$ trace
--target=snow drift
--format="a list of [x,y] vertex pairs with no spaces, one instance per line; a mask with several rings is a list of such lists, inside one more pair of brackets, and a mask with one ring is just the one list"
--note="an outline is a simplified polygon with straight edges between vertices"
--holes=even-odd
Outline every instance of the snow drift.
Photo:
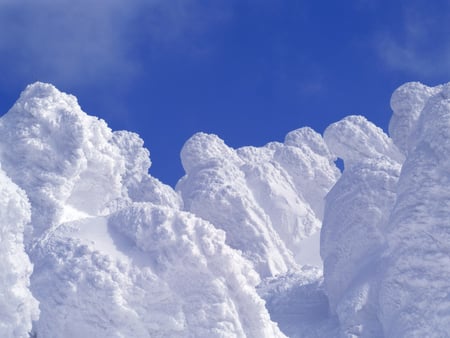
[[[450,259],[448,174],[450,170],[450,84],[430,88],[418,83],[409,83],[396,90],[390,102],[394,112],[387,134],[361,116],[350,116],[327,127],[323,137],[308,127],[289,132],[283,142],[273,142],[261,147],[230,148],[217,136],[199,132],[190,138],[180,152],[185,173],[174,190],[148,174],[151,160],[138,134],[111,130],[104,121],[84,113],[73,96],[62,93],[50,84],[36,83],[27,87],[11,110],[0,119],[0,312],[0,333],[1,337],[254,337],[444,337],[450,330],[448,287]],[[343,159],[345,168],[342,175],[334,163],[337,158]]]
[[330,126],[325,133],[325,140],[333,152],[344,159],[345,167],[343,175],[327,196],[321,242],[321,253],[324,260],[324,279],[331,310],[339,320],[341,336],[378,337],[445,337],[450,330],[450,321],[448,295],[449,266],[448,243],[449,196],[447,186],[449,168],[448,164],[450,133],[450,84],[430,88],[418,83],[408,83],[396,90],[392,96],[391,105],[394,112],[389,128],[393,140],[361,117],[350,117]]
[[318,232],[320,228],[324,205],[324,197],[340,174],[333,161],[335,157],[330,153],[321,136],[309,128],[302,128],[288,134],[284,143],[273,142],[263,147],[244,147],[236,150],[229,147],[215,135],[197,134],[187,141],[181,152],[181,158],[186,174],[178,183],[176,189],[181,193],[185,209],[209,221],[227,233],[227,242],[230,246],[243,252],[244,256],[254,263],[255,267],[262,277],[273,276],[297,268],[299,264],[312,264],[321,265],[318,247]]
[[37,320],[39,315],[38,302],[32,295],[29,288],[30,284],[30,277],[32,270],[32,266],[29,259],[24,250],[23,238],[23,234],[30,219],[30,205],[24,192],[7,177],[0,167],[0,285],[0,336],[5,337],[26,337],[32,326],[32,320]]
[[343,175],[326,197],[326,210],[321,235],[321,255],[324,261],[324,272],[325,288],[329,299],[331,311],[338,316],[342,336],[354,336],[378,337],[382,336],[380,324],[376,316],[377,308],[372,282],[377,279],[376,268],[379,257],[385,246],[385,226],[396,199],[395,192],[403,157],[386,134],[361,116],[350,116],[328,127],[325,132],[325,140],[334,153],[343,159],[345,168]]
[[397,187],[397,201],[391,214],[386,230],[388,248],[384,254],[379,285],[380,316],[386,336],[399,337],[447,336],[450,331],[450,303],[448,295],[450,272],[450,246],[449,207],[450,203],[449,182],[450,165],[449,161],[450,149],[450,84],[429,88],[416,82],[402,87],[395,92],[392,98],[394,114],[390,129],[398,138],[397,143],[408,145],[401,148],[406,155]]
[[[272,322],[262,300],[254,289],[261,279],[250,263],[225,243],[225,233],[204,220],[181,210],[182,201],[175,191],[148,175],[149,155],[138,135],[126,132],[112,132],[103,121],[82,112],[74,97],[60,92],[51,85],[37,83],[28,87],[14,106],[0,121],[2,151],[1,162],[6,173],[22,191],[5,176],[5,196],[2,200],[8,208],[7,214],[2,216],[2,229],[6,234],[2,241],[12,252],[5,251],[6,262],[2,274],[5,281],[4,291],[14,288],[2,309],[19,318],[5,327],[5,336],[26,337],[34,319],[33,333],[40,337],[139,337],[162,336],[170,337],[203,336],[283,336],[276,324]],[[22,310],[17,313],[10,308],[20,301]],[[29,286],[31,269],[30,260],[35,265]],[[39,302],[40,316],[38,315],[36,298]],[[8,256],[17,253],[15,258]]]

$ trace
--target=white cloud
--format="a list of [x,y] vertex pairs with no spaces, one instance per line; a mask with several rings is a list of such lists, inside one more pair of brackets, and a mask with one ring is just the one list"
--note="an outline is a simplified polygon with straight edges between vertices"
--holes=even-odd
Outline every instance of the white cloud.
[[166,48],[190,41],[203,32],[212,21],[222,18],[225,1],[215,1],[214,6],[203,5],[199,0],[180,1],[146,0],[76,0],[0,0],[0,52],[2,56],[2,65],[3,81],[17,79],[52,81],[61,84],[81,84],[110,81],[117,79],[121,81],[131,80],[143,64],[142,55],[136,53],[139,47],[153,48],[155,44]]
[[120,34],[131,13],[118,0],[108,1],[91,2],[84,0],[74,2],[65,0],[55,1],[13,1],[2,1],[0,5],[0,52],[7,55],[7,60],[15,70],[15,76],[24,77],[44,75],[48,78],[72,82],[81,82],[88,81],[94,77],[104,75],[105,69],[109,69],[114,65],[121,64],[120,71],[128,73],[132,68],[125,55]]
[[390,68],[409,72],[419,76],[430,77],[442,74],[440,75],[450,74],[450,51],[449,46],[445,46],[440,50],[425,50],[418,45],[410,42],[401,42],[396,40],[391,37],[384,37],[378,41],[378,47],[382,58]]
[[402,9],[402,16],[398,18],[400,26],[399,30],[397,26],[379,34],[376,41],[377,49],[380,56],[387,66],[393,69],[412,73],[415,76],[419,76],[427,78],[442,75],[446,76],[450,75],[450,28],[449,24],[450,20],[450,16],[449,5],[439,0],[434,3],[426,2],[419,0],[405,3]]

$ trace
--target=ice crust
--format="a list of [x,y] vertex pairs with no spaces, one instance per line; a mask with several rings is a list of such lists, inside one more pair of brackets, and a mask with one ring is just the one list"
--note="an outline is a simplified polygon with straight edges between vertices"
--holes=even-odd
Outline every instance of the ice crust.
[[[350,116],[329,126],[323,136],[307,127],[288,132],[283,142],[273,142],[261,147],[230,148],[217,135],[198,133],[189,139],[180,152],[185,173],[174,190],[149,174],[150,154],[137,134],[125,131],[112,131],[104,121],[83,112],[73,96],[60,92],[50,84],[36,83],[27,87],[11,110],[0,119],[0,337],[285,337],[445,337],[450,330],[449,274],[450,235],[448,229],[450,153],[450,84],[430,88],[420,83],[407,83],[394,92],[391,101],[393,112],[388,135],[361,116]],[[342,174],[333,162],[339,157],[345,162]]]

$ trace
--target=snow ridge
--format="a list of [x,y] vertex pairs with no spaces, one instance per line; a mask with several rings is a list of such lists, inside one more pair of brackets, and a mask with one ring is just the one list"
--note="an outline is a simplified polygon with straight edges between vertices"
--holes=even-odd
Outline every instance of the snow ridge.
[[[388,135],[361,116],[350,116],[329,126],[323,136],[306,127],[289,132],[283,142],[273,142],[261,147],[230,148],[217,135],[198,133],[191,137],[180,152],[185,173],[174,190],[149,174],[150,154],[137,134],[111,130],[103,120],[84,114],[73,96],[60,92],[50,84],[36,83],[27,87],[11,110],[0,119],[0,229],[0,336],[7,337],[283,337],[445,337],[450,329],[448,290],[450,258],[448,222],[450,162],[450,84],[432,87],[408,82],[393,93],[391,101],[393,112]],[[333,161],[341,157],[345,167],[342,175]]]
[[449,303],[447,295],[449,275],[448,220],[449,193],[446,188],[450,169],[448,161],[450,132],[450,84],[443,85],[431,88],[418,83],[407,83],[394,92],[391,103],[394,112],[389,128],[393,141],[379,129],[360,117],[349,117],[329,127],[325,133],[324,138],[330,149],[338,156],[344,159],[345,169],[343,174],[326,198],[325,215],[321,235],[321,254],[324,261],[324,283],[332,313],[339,321],[340,336],[377,337],[447,337],[450,328]]
[[[7,297],[8,306],[23,302],[18,313],[6,306],[1,309],[17,316],[6,324],[4,337],[27,337],[34,319],[32,334],[41,337],[198,337],[203,336],[216,337],[233,336],[284,337],[276,323],[272,322],[262,300],[254,290],[260,279],[252,265],[225,243],[225,234],[206,221],[181,210],[183,203],[176,192],[148,174],[151,161],[141,139],[135,134],[122,131],[113,133],[103,121],[83,113],[74,97],[60,92],[53,85],[37,83],[27,87],[16,104],[0,120],[1,164],[13,183],[3,174],[6,209],[8,213],[1,218],[2,229],[6,234],[0,242],[15,251],[3,251],[5,258],[3,274],[7,284],[21,293]],[[28,256],[34,266],[32,275]],[[11,207],[21,202],[22,207]],[[39,303],[40,315],[37,309],[37,299]],[[13,234],[18,240],[9,239]]]
[[[321,264],[319,256],[317,238],[312,236],[320,229],[323,210],[323,199],[340,174],[333,161],[334,157],[328,150],[321,136],[309,128],[304,128],[289,133],[284,144],[275,142],[270,143],[263,147],[244,147],[236,150],[229,147],[218,136],[199,133],[187,141],[181,152],[181,158],[186,174],[178,183],[176,189],[181,193],[185,209],[209,221],[227,233],[227,242],[230,246],[243,252],[244,256],[254,263],[256,269],[262,277],[273,276],[297,268],[302,264]],[[309,245],[311,252],[303,251]]]
[[385,230],[387,221],[396,199],[396,187],[400,172],[403,157],[385,133],[361,116],[350,116],[326,128],[324,136],[325,140],[334,153],[344,160],[345,169],[340,179],[327,195],[325,214],[321,235],[321,255],[324,261],[324,278],[331,311],[339,318],[341,335],[346,336],[352,335],[368,337],[382,337],[382,330],[376,314],[377,304],[373,283],[380,253],[386,245]]
[[405,92],[411,98],[414,105],[411,113],[414,117],[415,124],[411,123],[410,134],[400,134],[404,138],[397,141],[401,143],[408,139],[408,147],[403,149],[407,155],[397,187],[398,197],[387,228],[388,249],[385,255],[380,281],[380,302],[382,306],[380,312],[385,334],[394,337],[422,337],[431,333],[436,337],[448,336],[450,325],[450,304],[447,294],[450,269],[448,211],[450,196],[448,189],[450,166],[448,159],[450,152],[449,142],[450,136],[450,84],[429,88],[413,82],[401,87],[393,96],[394,119],[389,128],[395,128],[399,118],[405,119],[409,122],[412,118],[404,117],[403,107],[400,102]]

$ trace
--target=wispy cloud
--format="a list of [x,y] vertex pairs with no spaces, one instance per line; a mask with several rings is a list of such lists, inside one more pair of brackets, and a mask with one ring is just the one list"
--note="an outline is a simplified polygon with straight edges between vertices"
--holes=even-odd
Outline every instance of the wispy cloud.
[[[137,51],[141,48],[151,48],[154,44],[167,48],[190,41],[203,32],[210,23],[220,18],[227,11],[222,11],[220,6],[207,6],[198,0],[181,1],[147,0],[100,0],[96,1],[86,0],[0,0],[0,53],[2,57],[2,78],[32,78],[62,83],[81,84],[92,82],[110,81],[116,78],[122,81],[133,78],[143,64],[142,56]],[[216,4],[225,4],[225,1],[217,1]]]
[[110,70],[115,65],[120,64],[120,71],[128,73],[133,70],[132,64],[127,60],[126,52],[123,48],[122,35],[123,29],[132,14],[129,9],[116,0],[108,1],[52,1],[48,0],[40,1],[0,1],[0,52],[7,57],[4,59],[14,71],[14,76],[23,77],[44,75],[48,78],[64,81],[79,82],[89,81],[98,76],[105,76],[105,69]]
[[427,78],[439,75],[450,76],[450,4],[446,1],[437,0],[434,2],[416,0],[412,1],[403,2],[401,15],[398,19],[398,24],[393,25],[392,28],[385,30],[378,35],[376,41],[376,45],[379,55],[389,68],[412,73],[413,75]]

